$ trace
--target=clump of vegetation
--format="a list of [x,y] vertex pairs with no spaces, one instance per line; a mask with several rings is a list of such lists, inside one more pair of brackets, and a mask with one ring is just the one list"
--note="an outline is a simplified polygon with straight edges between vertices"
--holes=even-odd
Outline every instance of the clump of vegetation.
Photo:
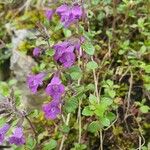
[[[0,112],[1,116],[0,123],[1,127],[0,132],[0,142],[5,146],[11,147],[16,150],[22,150],[27,149],[32,150],[37,149],[50,150],[54,149],[65,150],[94,150],[98,149],[103,150],[118,150],[116,149],[129,150],[135,149],[144,150],[150,150],[150,144],[149,132],[150,124],[150,76],[150,38],[149,34],[150,28],[150,12],[149,8],[150,4],[150,0],[121,0],[61,1],[42,1],[38,0],[32,1],[28,0],[20,2],[0,2],[0,23],[1,27],[0,40],[1,44],[0,59],[0,66],[8,68],[9,72],[0,82],[0,93],[2,96],[0,103]],[[9,70],[10,61],[14,51],[16,51],[24,57],[32,59],[34,65],[26,77],[26,81],[21,81],[30,91],[30,97],[35,97],[35,101],[42,92],[44,98],[40,98],[40,106],[36,107],[36,102],[32,101],[32,107],[29,105],[23,105],[23,96],[22,92],[27,93],[19,88],[20,80],[16,79],[15,72]],[[20,33],[24,33],[18,43],[14,46],[14,40]],[[1,74],[5,75],[6,72],[4,68]]]

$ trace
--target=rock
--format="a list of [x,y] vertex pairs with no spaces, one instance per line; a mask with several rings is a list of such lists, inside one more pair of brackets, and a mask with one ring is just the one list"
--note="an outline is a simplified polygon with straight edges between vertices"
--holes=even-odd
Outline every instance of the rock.
[[31,72],[33,66],[37,65],[37,64],[31,56],[28,56],[23,54],[19,51],[17,49],[18,46],[21,41],[29,35],[27,35],[28,31],[22,30],[24,31],[19,30],[19,33],[16,31],[19,34],[16,34],[20,37],[14,37],[12,41],[13,45],[12,54],[10,61],[10,68],[15,76],[16,80],[17,78],[17,82],[16,85],[13,87],[15,91],[15,89],[19,89],[21,91],[22,99],[22,103],[23,107],[29,110],[33,109],[34,108],[40,109],[43,102],[47,97],[44,91],[45,90],[42,90],[36,94],[32,94],[28,87],[27,88],[26,79],[27,77]]

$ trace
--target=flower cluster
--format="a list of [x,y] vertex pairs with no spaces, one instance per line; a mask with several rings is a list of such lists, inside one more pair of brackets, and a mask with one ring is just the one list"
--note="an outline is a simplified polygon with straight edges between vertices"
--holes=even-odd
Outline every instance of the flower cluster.
[[74,23],[78,22],[79,19],[80,21],[81,17],[82,19],[83,13],[82,7],[77,4],[72,6],[66,5],[68,4],[64,4],[62,5],[56,9],[56,13],[60,16],[61,20],[61,21],[65,27],[67,27]]
[[[81,45],[84,41],[84,37],[74,38],[73,37],[68,40],[61,42],[58,43],[53,46],[54,52],[54,60],[65,68],[70,68],[75,63],[77,56],[82,56]],[[61,102],[61,98],[65,91],[65,88],[60,79],[58,75],[55,74],[48,85],[47,86],[45,90],[46,94],[52,98],[52,101],[42,106],[42,109],[45,114],[46,119],[54,119],[60,114],[61,110],[60,111]],[[64,4],[60,6],[55,10],[49,9],[47,9],[45,13],[46,18],[50,21],[55,13],[59,16],[61,21],[64,26],[64,27],[68,27],[74,23],[76,23],[80,20],[81,20],[84,15],[84,13],[83,9],[80,5],[76,4],[72,5]],[[38,89],[43,83],[44,77],[44,73],[40,73],[36,75],[29,75],[27,79],[27,82],[28,86],[33,93],[36,93]],[[40,48],[36,47],[33,51],[33,55],[34,57],[38,57],[41,53],[41,52]]]
[[48,20],[51,20],[53,16],[54,12],[55,14],[55,11],[58,16],[60,16],[60,19],[62,23],[65,26],[63,27],[68,27],[74,23],[78,22],[83,16],[84,18],[84,13],[83,9],[80,5],[76,4],[75,4],[72,6],[71,6],[67,4],[64,4],[60,6],[56,9],[56,11],[55,10],[51,10],[51,9],[46,10],[45,15]]
[[53,47],[55,51],[54,58],[57,62],[61,63],[65,68],[70,68],[74,63],[76,59],[75,51],[77,51],[80,56],[81,54],[80,49],[81,45],[84,41],[84,37],[79,37],[81,38],[76,39],[78,38],[74,39],[76,38],[70,40],[59,43],[58,43]]
[[[13,133],[8,139],[8,141],[10,144],[21,145],[25,144],[25,138],[23,134],[23,131],[21,127],[16,127]],[[7,133],[10,128],[10,125],[6,123],[7,124],[2,125],[4,126],[0,128],[0,144],[2,144],[4,142],[6,133]]]
[[[50,103],[46,104],[43,105],[43,110],[45,113],[46,118],[51,119],[55,119],[60,112],[59,104],[61,103],[61,97],[64,93],[65,92],[65,88],[63,84],[62,84],[60,79],[58,78],[60,77],[54,76],[51,81],[47,86],[45,90],[47,94],[47,95],[51,96],[53,100]],[[33,93],[36,93],[37,92],[37,88],[43,84],[44,76],[44,74],[42,73],[40,73],[36,75],[32,75],[28,76],[27,81],[28,86]]]

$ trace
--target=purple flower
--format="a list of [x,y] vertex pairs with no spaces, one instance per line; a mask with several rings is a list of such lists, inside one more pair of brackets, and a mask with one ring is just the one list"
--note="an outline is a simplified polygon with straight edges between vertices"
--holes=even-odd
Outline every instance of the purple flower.
[[36,75],[29,75],[27,78],[27,82],[29,89],[30,87],[31,92],[36,93],[39,86],[41,86],[43,84],[43,80],[45,75],[44,73],[40,73]]
[[72,8],[72,11],[71,12],[75,19],[81,19],[81,18],[83,14],[82,7],[78,5],[74,5]]
[[51,20],[54,13],[54,10],[48,9],[50,10],[46,10],[45,15],[48,20]]
[[63,54],[60,58],[59,60],[63,65],[65,68],[69,68],[74,64],[76,57],[75,59],[75,54],[71,52],[67,52],[63,53]]
[[4,123],[4,126],[0,128],[0,144],[2,144],[4,140],[5,136],[5,135],[9,129],[10,127],[10,125],[6,123],[5,125]]
[[64,42],[56,44],[55,46],[54,44],[55,56],[54,54],[54,59],[57,61],[62,55],[70,44],[69,42],[65,41]]
[[59,103],[58,105],[57,101],[54,100],[49,103],[43,105],[42,108],[43,112],[45,113],[45,117],[48,119],[56,119],[58,115],[59,115],[61,111],[59,107]]
[[9,138],[9,142],[10,144],[21,145],[25,144],[25,138],[23,134],[23,131],[21,127],[17,127],[13,133],[14,134],[10,137]]
[[39,57],[41,53],[41,49],[37,47],[35,47],[33,51],[33,56],[35,57]]
[[56,13],[60,16],[64,15],[64,13],[65,13],[70,9],[68,5],[66,4],[64,4],[62,5],[56,9]]
[[63,84],[61,84],[61,82],[59,78],[59,77],[54,76],[51,81],[47,86],[45,92],[46,90],[46,93],[52,97],[52,98],[56,100],[60,100],[61,97],[65,91],[65,88]]
[[69,68],[70,67],[74,64],[75,60],[75,56],[74,51],[76,49],[76,45],[75,45],[68,41],[64,41],[64,42],[56,44],[54,47],[55,52],[54,57],[54,59],[62,64],[65,68]]
[[77,5],[77,4],[73,6],[69,6],[66,4],[65,4],[61,5],[61,6],[57,8],[56,13],[61,17],[61,21],[65,27],[67,27],[81,19],[81,18],[83,15],[83,11],[81,7],[82,6]]

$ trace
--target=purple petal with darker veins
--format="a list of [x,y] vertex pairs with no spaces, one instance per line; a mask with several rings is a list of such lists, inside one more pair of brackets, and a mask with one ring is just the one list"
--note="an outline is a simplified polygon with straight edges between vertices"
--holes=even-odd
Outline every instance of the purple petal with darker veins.
[[45,114],[45,117],[48,119],[52,119],[52,120],[57,118],[57,117],[60,113],[61,112],[59,106],[57,102],[56,103],[54,99],[52,102],[48,103],[43,105],[42,109]]

